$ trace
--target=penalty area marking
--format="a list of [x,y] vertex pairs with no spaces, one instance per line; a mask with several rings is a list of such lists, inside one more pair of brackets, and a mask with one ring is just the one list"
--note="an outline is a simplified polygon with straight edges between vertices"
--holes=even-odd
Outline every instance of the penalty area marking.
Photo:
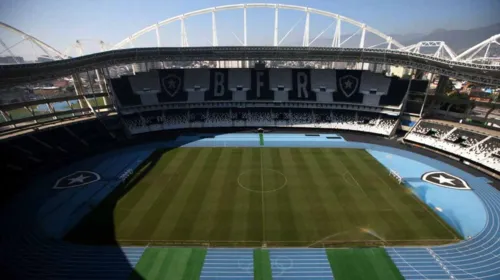
[[[347,184],[358,188],[363,192],[366,197],[367,195],[366,193],[359,183],[349,171],[345,171],[342,176],[344,180]],[[355,182],[353,183],[349,182],[347,179],[346,175],[349,175],[352,179]]]
[[[262,193],[268,193],[275,192],[282,189],[287,185],[288,181],[287,177],[281,172],[273,169],[266,168],[262,168],[260,174],[261,172],[261,185],[262,189],[260,190],[256,190],[246,187],[241,183],[240,178],[244,175],[252,171],[252,169],[241,172],[237,179],[237,182],[240,187],[246,190],[251,192]],[[264,182],[263,178],[264,176],[262,171],[263,171],[265,170],[276,173],[280,175],[284,178],[284,183],[280,186],[277,188],[270,190],[264,190],[263,185],[264,187]]]

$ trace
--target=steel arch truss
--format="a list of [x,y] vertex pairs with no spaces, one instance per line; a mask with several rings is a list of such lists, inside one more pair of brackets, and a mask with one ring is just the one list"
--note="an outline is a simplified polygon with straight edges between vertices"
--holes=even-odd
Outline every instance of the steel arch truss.
[[[326,11],[300,6],[281,4],[249,3],[247,4],[238,4],[213,7],[194,11],[169,18],[149,26],[131,35],[115,45],[112,49],[120,49],[133,43],[139,37],[151,31],[155,31],[156,35],[157,47],[161,47],[160,45],[161,39],[158,30],[159,27],[175,22],[180,21],[181,25],[180,36],[181,46],[187,47],[187,34],[184,22],[187,18],[204,14],[212,14],[212,46],[218,46],[216,19],[216,13],[220,11],[235,10],[243,10],[243,32],[244,36],[242,45],[247,47],[247,9],[256,8],[267,8],[275,10],[274,17],[274,32],[273,45],[278,47],[285,37],[289,34],[291,30],[282,38],[278,38],[279,30],[279,10],[291,10],[300,11],[305,13],[305,22],[302,46],[306,47],[309,46],[331,26],[336,23],[335,33],[331,45],[333,47],[341,47],[349,38],[343,42],[340,41],[341,33],[341,23],[345,22],[360,28],[353,36],[359,33],[361,37],[359,47],[364,49],[366,32],[371,33],[383,39],[383,43],[371,47],[377,47],[386,43],[386,49],[397,48],[403,48],[404,46],[389,36],[365,24],[344,16]],[[311,41],[309,27],[311,14],[315,14],[331,18],[333,23],[318,35]]]
[[[0,28],[3,28],[12,32],[18,34],[22,37],[22,41],[27,40],[31,42],[41,50],[45,54],[50,58],[54,60],[63,59],[69,58],[63,53],[58,50],[44,42],[24,32],[3,22],[0,22]],[[7,46],[0,38],[0,45],[5,48],[5,52],[8,52],[15,60],[15,56],[11,50],[15,45],[21,43],[19,42],[13,46]],[[16,63],[20,63],[17,61],[16,59]]]
[[500,54],[495,54],[498,56],[493,56],[491,50],[496,47],[498,49],[500,45],[500,34],[498,34],[493,36],[474,46],[457,56],[457,59],[467,62],[484,63],[488,63],[497,62],[498,65],[500,65]]
[[[449,59],[455,61],[457,57],[456,53],[443,41],[422,41],[404,48],[402,49],[412,53],[426,54],[436,58]],[[424,49],[431,50],[430,52]]]

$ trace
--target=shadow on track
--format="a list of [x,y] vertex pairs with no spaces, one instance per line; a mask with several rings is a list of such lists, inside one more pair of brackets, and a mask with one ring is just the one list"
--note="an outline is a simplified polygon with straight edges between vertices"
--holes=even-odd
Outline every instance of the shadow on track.
[[[207,137],[237,131],[256,132],[251,129],[214,129],[167,131],[138,135],[115,144],[112,150],[99,147],[62,164],[46,167],[34,175],[26,174],[27,179],[21,191],[3,199],[0,211],[0,268],[2,279],[145,279],[134,270],[134,266],[139,260],[145,247],[120,247],[116,239],[114,214],[118,200],[128,193],[156,164],[163,153],[189,143],[185,142],[155,151],[141,163],[130,176],[95,205],[88,201],[84,201],[77,205],[72,205],[74,198],[84,191],[85,187],[73,189],[66,198],[63,191],[58,192],[51,189],[60,176],[62,170],[71,170],[73,165],[106,157],[108,153],[120,153],[122,149],[127,149],[153,142],[173,140],[180,135],[193,135],[203,133],[208,133]],[[58,200],[62,206],[54,207],[49,214],[58,218],[57,211],[83,211],[86,206],[86,213],[82,218],[66,231],[63,239],[47,233],[61,231],[49,228],[53,224],[60,225],[69,222],[65,220],[42,223],[39,211],[56,196],[60,196]],[[110,180],[116,180],[119,178],[106,178]]]

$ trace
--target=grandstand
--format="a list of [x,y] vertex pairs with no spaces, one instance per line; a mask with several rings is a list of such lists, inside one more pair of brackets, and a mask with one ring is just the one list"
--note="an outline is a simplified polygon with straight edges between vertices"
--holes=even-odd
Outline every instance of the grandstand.
[[[451,78],[491,86],[500,86],[500,68],[487,55],[495,36],[457,56],[444,42],[423,42],[407,47],[368,25],[326,11],[290,5],[249,3],[199,10],[162,21],[133,34],[109,50],[85,56],[70,57],[4,23],[0,26],[19,33],[63,59],[34,64],[0,65],[0,97],[6,93],[0,105],[0,174],[3,180],[0,213],[0,270],[5,279],[341,279],[499,279],[500,179],[500,133],[490,118],[499,103],[452,99],[444,91]],[[247,46],[246,13],[249,8],[273,9],[275,26],[272,46]],[[242,46],[218,46],[215,16],[221,10],[244,10],[245,30]],[[278,13],[288,9],[305,13],[306,24],[302,46],[281,46],[278,29]],[[212,14],[212,47],[193,47],[188,44],[184,19],[203,14]],[[309,15],[321,15],[337,22],[334,39],[327,47],[313,47],[309,35]],[[161,47],[159,27],[180,20],[182,32],[181,47]],[[360,41],[354,49],[341,43],[341,22],[359,27]],[[43,99],[29,91],[31,87],[54,81],[70,85]],[[133,48],[133,40],[155,29],[158,46],[151,48]],[[440,50],[433,55],[419,53],[421,47],[438,44]],[[365,47],[365,36],[381,38],[379,47]],[[391,73],[391,66],[403,66],[404,73],[401,78]],[[482,116],[472,114],[473,108],[481,107]],[[482,48],[487,48],[479,60],[475,54]],[[10,93],[23,93],[13,100]]]
[[474,162],[475,164],[483,166],[495,172],[500,172],[500,158],[497,156],[500,151],[500,134],[496,131],[480,129],[464,125],[460,126],[459,124],[436,120],[427,120],[423,119],[404,137],[405,141],[424,145],[430,147],[458,156],[464,160]]

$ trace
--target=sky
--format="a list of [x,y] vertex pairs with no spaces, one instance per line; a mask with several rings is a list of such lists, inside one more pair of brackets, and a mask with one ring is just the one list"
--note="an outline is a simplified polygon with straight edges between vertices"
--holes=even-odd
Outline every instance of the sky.
[[[278,3],[310,7],[335,13],[354,19],[387,34],[428,33],[438,28],[451,29],[467,29],[488,25],[499,22],[500,0],[309,0],[258,0],[252,1],[234,0],[59,0],[0,0],[0,21],[17,28],[45,42],[59,50],[70,49],[77,39],[82,39],[82,43],[96,48],[100,39],[109,45],[113,45],[145,27],[173,16],[200,9],[223,5],[245,3]],[[242,40],[242,26],[243,16],[241,11],[216,13],[217,27],[219,45],[237,43]],[[274,13],[270,8],[265,11],[253,11],[248,13],[249,40],[256,41],[272,38]],[[209,45],[211,41],[211,16],[207,14],[186,20],[189,45]],[[297,26],[287,40],[302,40],[304,15],[297,12],[280,12],[280,38],[284,36],[293,25],[302,19],[302,24]],[[162,45],[179,44],[180,38],[179,23],[161,29]],[[329,25],[330,20],[326,18],[320,19],[311,17],[311,39]],[[149,33],[137,46],[152,46],[156,44],[154,31]],[[15,43],[14,39],[7,39],[8,36],[16,37],[9,31],[2,30],[0,34],[0,38],[8,45],[7,41]],[[326,37],[333,37],[334,26],[324,33]],[[352,33],[356,30],[343,26],[343,33]]]

